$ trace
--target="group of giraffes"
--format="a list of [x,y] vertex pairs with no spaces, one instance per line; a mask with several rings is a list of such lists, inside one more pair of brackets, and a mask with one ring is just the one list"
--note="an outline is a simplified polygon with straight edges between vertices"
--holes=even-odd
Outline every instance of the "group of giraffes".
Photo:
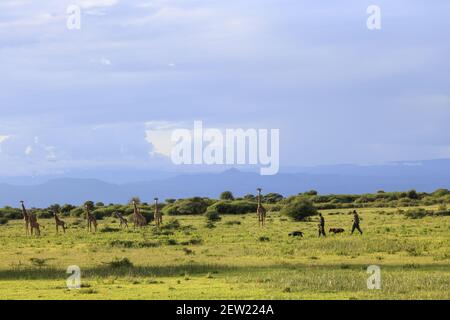
[[[38,223],[36,214],[28,212],[24,205],[24,201],[20,201],[22,209],[23,218],[25,225],[25,229],[26,235],[40,235],[40,224]],[[132,203],[134,211],[132,217],[135,229],[144,227],[148,224],[146,219],[138,207],[137,203],[134,199]],[[261,227],[265,226],[266,215],[267,211],[262,204],[261,197],[262,188],[258,188],[257,213],[258,220]],[[91,213],[89,206],[86,203],[85,208],[86,212],[87,228],[88,232],[96,232],[98,224],[95,215]],[[155,225],[159,228],[162,223],[162,215],[158,206],[158,198],[154,198],[154,217]],[[52,211],[55,220],[56,232],[58,235],[60,226],[65,234],[68,225],[64,221],[60,219],[57,212]],[[115,216],[119,219],[120,224],[120,228],[128,228],[128,220],[119,212],[115,212]]]
[[[28,212],[24,205],[24,201],[20,201],[21,205],[23,218],[25,226],[25,231],[26,235],[40,235],[40,224],[38,223],[36,214]],[[133,200],[132,204],[134,209],[133,216],[134,228],[140,228],[147,225],[147,220],[141,212],[137,205],[136,201]],[[96,232],[98,224],[95,215],[91,213],[89,206],[85,205],[87,228],[88,232]],[[59,233],[59,229],[62,228],[64,234],[68,226],[64,221],[60,219],[57,212],[53,211],[52,213],[55,219],[56,233]],[[157,227],[159,228],[162,223],[162,215],[158,206],[158,198],[155,198],[154,220]],[[120,224],[120,228],[128,228],[128,221],[120,212],[115,212],[115,216],[119,219]]]

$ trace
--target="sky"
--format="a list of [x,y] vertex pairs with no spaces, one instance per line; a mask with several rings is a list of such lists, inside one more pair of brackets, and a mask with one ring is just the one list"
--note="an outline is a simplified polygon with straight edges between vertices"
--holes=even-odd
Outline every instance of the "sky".
[[[417,0],[375,1],[354,0],[332,1],[270,0],[67,0],[0,0],[0,176],[20,176],[62,173],[81,168],[121,168],[128,167],[161,170],[174,170],[167,151],[171,129],[182,127],[190,128],[196,120],[211,128],[249,128],[280,129],[280,166],[305,166],[346,163],[369,164],[393,161],[450,158],[450,41],[450,2],[446,0],[424,1]],[[366,25],[368,6],[374,4],[381,8],[381,30],[369,30]],[[81,30],[67,29],[67,9],[72,3],[81,7]]]

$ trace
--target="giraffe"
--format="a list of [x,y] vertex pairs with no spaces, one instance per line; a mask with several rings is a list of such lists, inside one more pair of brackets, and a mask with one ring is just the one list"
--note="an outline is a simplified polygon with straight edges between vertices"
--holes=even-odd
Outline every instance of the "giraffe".
[[33,235],[33,231],[38,236],[40,236],[40,224],[38,223],[36,214],[32,213],[30,214],[29,215],[29,219],[30,231],[31,235]]
[[58,235],[59,231],[59,227],[62,227],[64,234],[66,231],[67,226],[65,222],[59,218],[56,212],[57,211],[53,211],[53,213],[55,220],[56,228],[56,232]]
[[90,211],[88,205],[85,205],[85,207],[87,215],[86,214],[87,221],[87,225],[88,231],[92,231],[92,225],[94,228],[94,232],[98,231],[97,230],[97,221],[94,215],[90,213]]
[[120,220],[120,228],[122,228],[123,227],[128,229],[128,223],[127,219],[123,217],[123,215],[119,212],[115,212],[115,216]]
[[134,229],[137,227],[144,227],[147,223],[147,222],[144,216],[140,213],[140,208],[139,210],[136,203],[137,202],[133,200],[134,214],[133,212]]
[[26,236],[30,234],[30,216],[27,211],[24,204],[24,201],[20,201],[22,209],[23,219],[24,220]]
[[262,228],[265,224],[266,214],[267,212],[265,208],[263,206],[261,202],[261,193],[262,189],[261,188],[257,188],[258,194],[258,199],[257,214],[259,222],[259,224]]
[[158,203],[158,198],[154,198],[155,202],[154,217],[155,222],[157,227],[161,227],[160,226],[162,223],[162,215],[160,211],[159,212]]

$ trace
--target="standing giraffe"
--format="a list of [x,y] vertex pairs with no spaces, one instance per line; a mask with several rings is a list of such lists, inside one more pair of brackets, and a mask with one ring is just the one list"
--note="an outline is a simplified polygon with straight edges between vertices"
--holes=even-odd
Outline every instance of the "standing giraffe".
[[34,232],[37,236],[40,236],[40,224],[38,223],[36,214],[32,213],[30,215],[29,213],[29,217],[30,231],[31,234],[32,236]]
[[66,231],[66,229],[67,227],[65,222],[59,218],[56,211],[53,211],[54,218],[55,220],[56,228],[56,232],[58,235],[59,231],[59,227],[62,227],[64,234]]
[[263,206],[261,200],[261,193],[262,189],[261,188],[257,188],[258,194],[258,200],[257,213],[259,224],[262,228],[265,224],[266,214],[267,212],[265,208]]
[[25,226],[26,235],[29,235],[30,233],[30,216],[27,211],[24,205],[24,201],[20,201],[22,209],[23,218]]
[[120,220],[120,228],[122,228],[123,227],[128,229],[128,220],[125,218],[123,216],[120,212],[115,212],[115,216]]
[[87,215],[86,214],[87,222],[87,227],[89,232],[92,231],[92,225],[94,228],[94,232],[98,231],[97,230],[97,220],[94,215],[90,212],[88,205],[85,205],[85,207]]
[[162,223],[162,215],[160,211],[159,212],[158,203],[158,198],[154,198],[155,202],[154,217],[155,222],[157,227],[161,227],[160,226]]
[[134,229],[137,227],[144,227],[147,223],[146,219],[145,218],[140,212],[140,211],[137,207],[136,201],[133,200],[134,214],[133,212]]

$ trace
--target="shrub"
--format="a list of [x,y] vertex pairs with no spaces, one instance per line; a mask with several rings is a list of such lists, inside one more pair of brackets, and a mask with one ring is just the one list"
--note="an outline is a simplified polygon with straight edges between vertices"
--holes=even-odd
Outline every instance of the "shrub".
[[440,197],[450,194],[450,191],[447,189],[438,189],[431,194],[435,197]]
[[8,219],[4,217],[0,217],[0,225],[4,225],[8,223]]
[[81,217],[85,214],[84,209],[80,207],[77,207],[73,209],[70,212],[70,216],[75,217]]
[[212,205],[209,209],[217,211],[220,214],[238,214],[255,213],[257,209],[257,204],[258,203],[244,200],[239,200],[237,201],[220,201]]
[[419,219],[423,218],[427,216],[431,216],[433,213],[420,208],[418,209],[414,209],[405,211],[404,214],[407,218],[414,219]]
[[22,213],[20,209],[17,209],[9,207],[4,207],[6,208],[0,209],[0,217],[6,218],[7,220],[20,219],[22,218]]
[[161,229],[166,230],[170,230],[179,229],[181,225],[179,221],[177,219],[173,219],[173,218],[169,220],[164,224],[162,225]]
[[215,209],[210,207],[205,214],[206,219],[209,221],[217,221],[221,220],[220,214]]
[[167,242],[168,245],[177,245],[177,241],[174,239],[168,239]]
[[53,217],[53,213],[50,211],[46,210],[42,210],[38,209],[39,210],[32,210],[31,212],[35,214],[39,218],[48,219],[46,218],[51,218]]
[[163,208],[162,213],[169,215],[197,215],[204,214],[209,204],[207,200],[199,197],[194,198],[179,200],[174,203],[168,205]]
[[229,221],[225,222],[225,225],[231,226],[234,225],[241,225],[241,222],[236,220],[231,220],[233,221]]
[[192,238],[192,239],[185,241],[184,241],[179,244],[184,245],[198,245],[203,243],[203,240],[199,238]]
[[288,204],[281,210],[281,214],[289,217],[293,219],[293,220],[300,221],[304,220],[309,217],[317,214],[317,210],[314,206],[310,200],[304,199],[300,198],[300,199]]
[[70,214],[71,210],[75,209],[76,207],[72,205],[68,204],[64,204],[61,208],[61,213],[65,215]]
[[113,268],[132,268],[133,266],[133,264],[128,258],[124,257],[126,258],[118,259],[117,258],[107,264]]
[[104,233],[117,232],[121,230],[119,228],[115,228],[108,226],[103,227],[101,230],[100,228],[100,232]]
[[206,228],[211,229],[215,228],[216,227],[213,221],[210,221],[208,220],[205,225]]
[[143,241],[122,240],[112,240],[109,242],[109,246],[113,247],[122,248],[152,248],[157,247],[161,245],[159,242]]
[[113,207],[101,207],[92,212],[96,219],[101,220],[107,217],[113,216],[115,211]]

